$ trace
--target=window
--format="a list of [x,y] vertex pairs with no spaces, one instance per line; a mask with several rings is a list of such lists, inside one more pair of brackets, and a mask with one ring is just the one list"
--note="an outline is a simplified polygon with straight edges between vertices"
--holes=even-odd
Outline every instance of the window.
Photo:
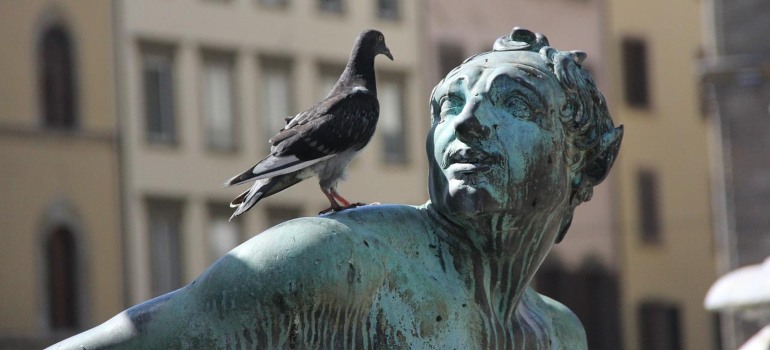
[[173,200],[159,199],[150,199],[147,206],[149,235],[152,282],[152,292],[156,295],[160,295],[180,287],[182,283],[181,224],[181,202]]
[[288,4],[288,0],[260,0],[260,3],[266,6],[277,7],[284,7]]
[[209,209],[208,246],[208,261],[212,263],[223,256],[236,246],[241,243],[241,232],[240,221],[229,221],[231,212],[226,204],[210,204]]
[[625,99],[627,104],[632,107],[645,108],[649,107],[648,65],[647,46],[644,40],[637,38],[625,38],[622,43],[623,69]]
[[381,80],[378,90],[378,97],[380,104],[380,115],[378,124],[378,132],[382,137],[383,143],[383,154],[385,163],[405,163],[408,161],[407,156],[407,141],[405,123],[405,116],[404,87],[403,80],[399,78],[390,78]]
[[342,13],[344,10],[343,0],[319,0],[319,9],[325,12]]
[[236,144],[235,125],[236,121],[234,67],[232,55],[217,53],[205,53],[204,58],[203,81],[202,87],[203,91],[202,110],[208,148],[216,150],[235,150]]
[[661,235],[659,211],[658,186],[658,182],[656,174],[649,170],[640,170],[637,175],[638,188],[639,192],[638,196],[639,218],[641,238],[642,242],[648,244],[660,244],[662,240]]
[[77,125],[76,115],[77,109],[77,96],[75,88],[75,78],[74,55],[72,41],[68,31],[60,25],[56,25],[44,30],[38,53],[41,102],[43,115],[43,122],[46,127],[54,129],[74,129]]
[[269,206],[266,210],[269,228],[282,223],[302,216],[302,210],[300,207],[292,206]]
[[50,235],[46,243],[48,290],[48,318],[51,328],[55,330],[69,330],[76,329],[79,325],[79,304],[77,294],[78,279],[76,253],[76,243],[73,235],[66,227],[57,227]]
[[574,312],[584,326],[587,338],[588,348],[594,350],[613,350],[622,348],[620,344],[620,316],[619,312],[620,300],[617,274],[602,265],[595,256],[587,255],[578,269],[566,269],[557,256],[551,255],[545,260],[535,276],[536,290],[562,303]]
[[377,3],[378,17],[384,19],[398,19],[400,15],[399,12],[399,0],[378,0]]
[[173,50],[167,47],[144,45],[142,55],[142,71],[146,137],[148,142],[155,143],[171,144],[176,142],[176,134],[173,78]]
[[681,343],[680,334],[680,318],[679,309],[675,304],[656,301],[646,301],[641,304],[638,311],[640,333],[640,341],[641,349],[672,350],[679,350],[683,348]]
[[443,43],[438,46],[439,62],[439,78],[442,79],[453,69],[462,63],[464,59],[464,51],[459,45],[450,43]]
[[[291,63],[285,59],[264,59],[262,65],[262,117],[266,140],[273,136],[286,125],[285,118],[293,116],[292,105],[291,68]],[[265,143],[266,147],[271,146]]]

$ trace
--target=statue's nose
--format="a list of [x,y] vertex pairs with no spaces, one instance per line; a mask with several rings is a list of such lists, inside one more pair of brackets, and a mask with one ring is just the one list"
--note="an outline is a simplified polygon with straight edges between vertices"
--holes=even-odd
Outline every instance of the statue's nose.
[[477,116],[480,104],[479,101],[472,101],[457,117],[454,122],[454,126],[456,131],[457,137],[465,141],[475,139],[488,139],[490,135],[490,128],[487,126],[482,124]]

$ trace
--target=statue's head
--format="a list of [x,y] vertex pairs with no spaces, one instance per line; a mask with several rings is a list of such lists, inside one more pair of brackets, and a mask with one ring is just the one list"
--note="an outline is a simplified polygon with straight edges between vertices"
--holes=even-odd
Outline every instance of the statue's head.
[[591,198],[592,188],[605,178],[617,154],[622,136],[622,127],[614,128],[605,101],[588,72],[580,66],[587,55],[578,51],[560,51],[550,47],[546,36],[515,27],[511,34],[497,39],[493,50],[471,57],[449,73],[433,90],[430,101],[432,120],[427,146],[430,163],[429,188],[431,200],[438,210],[460,220],[477,220],[487,215],[508,214],[519,216],[542,213],[551,219],[553,213],[561,214],[558,235],[554,240],[559,241],[569,226],[575,206]]

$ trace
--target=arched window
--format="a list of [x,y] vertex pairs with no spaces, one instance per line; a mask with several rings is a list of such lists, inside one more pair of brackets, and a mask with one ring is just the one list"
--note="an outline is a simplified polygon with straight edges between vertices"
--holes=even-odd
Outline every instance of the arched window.
[[75,89],[75,77],[74,56],[72,40],[66,28],[57,24],[49,27],[43,31],[38,50],[39,73],[40,85],[39,83],[40,99],[44,125],[49,128],[64,129],[72,129],[76,127],[77,95]]
[[60,226],[52,231],[46,242],[48,305],[48,318],[50,327],[55,330],[77,329],[80,318],[78,314],[79,309],[77,293],[77,273],[76,244],[74,235],[66,227]]

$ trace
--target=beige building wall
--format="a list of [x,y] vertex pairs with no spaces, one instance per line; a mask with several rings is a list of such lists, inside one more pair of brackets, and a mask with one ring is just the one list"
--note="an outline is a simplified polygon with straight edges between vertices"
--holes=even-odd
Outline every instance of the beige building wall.
[[[706,312],[702,305],[706,291],[715,278],[713,236],[711,232],[708,144],[708,126],[701,112],[698,93],[697,58],[701,49],[700,41],[699,2],[645,1],[647,2],[609,1],[610,19],[607,45],[612,72],[610,105],[614,117],[626,126],[625,135],[615,171],[620,190],[618,194],[621,219],[622,245],[622,284],[624,348],[630,350],[643,350],[644,330],[642,304],[647,303],[672,312],[656,322],[673,322],[662,328],[678,334],[681,349],[715,349],[714,316]],[[646,44],[649,102],[646,107],[631,107],[624,99],[624,59],[622,43],[625,38],[640,40]],[[643,229],[644,221],[649,219],[644,206],[658,214],[657,233],[646,240]],[[642,171],[654,177],[654,189],[645,194],[640,175]],[[661,326],[652,320],[653,328]]]
[[[0,242],[0,348],[40,348],[55,339],[72,333],[75,329],[53,327],[49,309],[52,302],[48,294],[50,278],[48,241],[59,227],[66,229],[74,240],[74,264],[55,263],[58,267],[71,268],[75,275],[75,301],[67,300],[67,304],[74,303],[78,329],[90,328],[123,308],[123,275],[118,196],[114,101],[111,46],[110,2],[98,0],[84,1],[31,1],[0,1],[0,141]],[[46,126],[40,94],[42,87],[38,51],[43,33],[53,25],[61,25],[71,37],[76,102],[75,127],[65,130]]]
[[[424,141],[428,123],[427,94],[420,73],[419,2],[399,1],[400,18],[394,20],[378,18],[374,2],[342,1],[344,10],[340,13],[320,12],[317,1],[257,1],[247,0],[213,1],[187,0],[166,2],[133,0],[115,2],[120,20],[117,44],[120,66],[120,115],[123,134],[123,164],[126,171],[124,183],[128,238],[130,302],[135,303],[153,297],[153,242],[149,204],[154,198],[175,199],[180,211],[179,246],[183,283],[189,283],[211,263],[209,235],[211,212],[229,209],[226,204],[248,186],[224,189],[220,186],[226,179],[250,167],[267,154],[266,130],[262,112],[264,78],[261,63],[264,57],[284,57],[289,59],[291,70],[291,114],[297,113],[319,101],[326,93],[321,74],[323,66],[344,67],[356,36],[362,29],[373,27],[382,31],[395,58],[393,62],[381,56],[375,61],[379,80],[396,76],[403,80],[406,163],[394,164],[383,163],[382,119],[374,139],[349,168],[349,179],[338,188],[350,201],[421,204],[427,199]],[[206,50],[222,51],[232,58],[235,79],[236,133],[237,146],[233,152],[215,152],[207,148],[201,104],[203,58]],[[172,146],[149,144],[145,136],[142,67],[142,43],[167,45],[173,51],[174,87],[178,141]],[[290,208],[289,216],[314,215],[329,205],[314,179],[310,179],[261,202],[249,212],[233,221],[240,232],[240,242],[271,226],[271,210]]]

